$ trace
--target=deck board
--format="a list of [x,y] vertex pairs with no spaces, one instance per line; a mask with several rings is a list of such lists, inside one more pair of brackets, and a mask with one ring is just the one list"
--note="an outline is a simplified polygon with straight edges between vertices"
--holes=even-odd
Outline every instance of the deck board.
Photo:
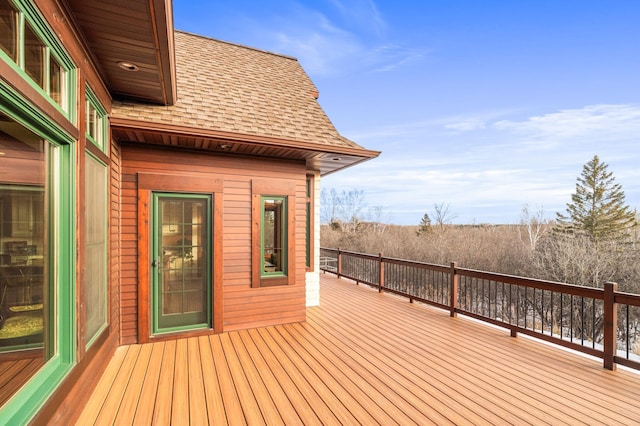
[[[172,403],[174,392],[174,385],[176,353],[176,341],[169,341],[164,344],[164,347],[162,363],[162,367],[159,372],[159,377],[157,378],[158,390],[155,395],[155,400],[153,416],[153,424],[170,424]],[[156,378],[154,377],[151,379],[156,383]]]
[[150,424],[385,424],[606,424],[631,425],[640,423],[640,406],[636,403],[640,390],[640,374],[620,368],[616,371],[603,370],[601,361],[522,336],[513,339],[507,331],[462,317],[450,318],[448,312],[431,308],[326,275],[321,275],[321,306],[308,309],[306,322],[119,348],[84,409],[77,424]]

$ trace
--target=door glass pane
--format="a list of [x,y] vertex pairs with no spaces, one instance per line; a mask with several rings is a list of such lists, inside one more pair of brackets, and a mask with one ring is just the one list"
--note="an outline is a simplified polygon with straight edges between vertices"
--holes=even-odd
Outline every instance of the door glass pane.
[[17,14],[11,5],[7,0],[0,0],[0,48],[15,62],[17,62]]
[[157,330],[175,327],[188,327],[208,324],[208,270],[209,266],[208,251],[208,198],[176,198],[167,196],[159,198],[158,211],[159,253],[161,257],[158,267],[157,283],[158,317]]
[[48,283],[46,268],[48,255],[46,234],[47,226],[47,154],[48,144],[25,128],[0,113],[0,371],[3,371],[0,389],[0,406],[31,377],[38,371],[53,350],[44,346],[51,340],[47,335]]
[[45,47],[39,38],[29,25],[30,24],[25,23],[24,34],[25,52],[24,50],[25,71],[40,87],[45,88],[44,70],[45,64]]

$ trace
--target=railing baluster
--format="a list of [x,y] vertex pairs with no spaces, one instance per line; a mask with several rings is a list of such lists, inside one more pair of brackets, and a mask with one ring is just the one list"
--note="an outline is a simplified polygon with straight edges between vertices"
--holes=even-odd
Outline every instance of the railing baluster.
[[630,306],[626,304],[626,358],[629,359],[629,353],[630,339],[629,314]]

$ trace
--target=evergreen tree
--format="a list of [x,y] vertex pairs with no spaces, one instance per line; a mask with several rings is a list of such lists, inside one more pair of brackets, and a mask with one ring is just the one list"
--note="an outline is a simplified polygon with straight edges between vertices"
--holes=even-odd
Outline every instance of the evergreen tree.
[[428,214],[429,213],[425,213],[420,222],[419,227],[417,233],[418,236],[423,235],[429,234],[432,230],[431,225],[431,220]]
[[584,165],[581,176],[577,178],[576,191],[571,198],[572,202],[567,204],[567,215],[558,213],[557,218],[559,225],[555,228],[556,232],[580,234],[585,234],[595,243],[609,239],[617,239],[626,235],[635,222],[634,214],[625,203],[625,196],[620,184],[616,183],[612,172],[608,172],[608,164],[602,163],[596,154],[592,160]]

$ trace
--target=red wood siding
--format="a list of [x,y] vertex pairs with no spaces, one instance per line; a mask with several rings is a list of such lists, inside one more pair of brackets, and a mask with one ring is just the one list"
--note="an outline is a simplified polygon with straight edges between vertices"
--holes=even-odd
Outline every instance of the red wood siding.
[[[222,234],[213,237],[222,239],[223,263],[223,327],[225,331],[305,320],[304,250],[305,244],[305,188],[306,170],[303,163],[222,156],[206,153],[195,153],[127,145],[122,148],[122,190],[121,205],[122,225],[121,229],[122,255],[121,260],[122,344],[139,342],[137,332],[138,298],[138,283],[137,177],[138,173],[173,174],[222,179],[224,205],[222,215]],[[259,288],[251,288],[251,184],[254,179],[266,180],[273,179],[293,181],[295,185],[295,217],[289,220],[295,228],[296,263],[288,266],[297,279],[293,285]]]

